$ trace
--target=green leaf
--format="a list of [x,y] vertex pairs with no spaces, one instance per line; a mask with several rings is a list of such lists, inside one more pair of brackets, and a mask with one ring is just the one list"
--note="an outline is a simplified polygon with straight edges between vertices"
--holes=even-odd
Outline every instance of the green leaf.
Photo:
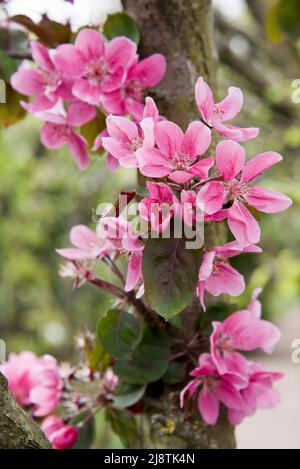
[[89,410],[85,410],[81,412],[80,413],[70,420],[69,425],[74,426],[76,426],[83,422],[89,416],[90,412]]
[[88,362],[89,368],[89,369],[93,371],[98,370],[102,372],[106,370],[109,365],[111,361],[110,354],[106,353],[102,345],[97,341],[93,348],[89,350],[86,350],[86,357]]
[[134,417],[130,411],[108,408],[107,411],[107,418],[111,425],[112,429],[120,438],[125,447],[130,447],[131,442],[137,439],[137,426],[136,421]]
[[112,39],[118,36],[125,36],[132,40],[138,44],[140,37],[139,29],[137,24],[130,16],[125,13],[115,13],[117,14],[109,15],[107,20],[103,28],[103,32],[107,39]]
[[71,29],[66,25],[53,21],[46,17],[43,17],[41,21],[38,23],[33,22],[30,18],[24,15],[17,15],[10,18],[10,21],[12,21],[23,26],[28,30],[34,33],[39,39],[43,44],[49,47],[55,47],[60,44],[65,43],[71,42],[72,34]]
[[105,316],[101,317],[98,322],[97,329],[98,338],[105,351],[116,358],[122,358],[127,355],[137,346],[141,339],[143,334],[141,323],[131,314],[123,310],[114,309],[108,311]]
[[0,105],[0,126],[9,126],[15,124],[21,120],[26,116],[26,112],[20,105],[20,100],[27,100],[17,92],[8,84],[6,84],[6,102]]
[[[88,144],[88,148],[89,152],[93,147],[95,142],[96,137],[98,137],[101,132],[106,128],[106,120],[105,122],[106,117],[99,109],[97,112],[96,118],[85,124],[81,126],[80,131],[81,135],[87,140]],[[96,153],[101,154],[103,153],[103,149],[100,148]]]
[[177,362],[170,362],[168,366],[165,374],[163,378],[163,380],[165,383],[170,385],[178,383],[182,381],[186,375],[187,372],[185,364]]
[[95,419],[93,418],[87,422],[80,430],[78,438],[76,444],[71,448],[76,449],[88,449],[93,445],[95,438]]
[[167,320],[179,313],[191,302],[195,294],[201,257],[201,249],[188,249],[186,246],[186,239],[178,238],[163,239],[165,238],[153,239],[149,238],[147,241],[143,256],[143,263],[142,267],[145,286],[145,295],[151,307]]
[[146,384],[156,381],[162,377],[167,369],[169,357],[169,339],[164,333],[158,332],[152,332],[147,329],[141,342],[128,358],[126,359],[117,360],[113,367],[114,371],[120,378],[129,383],[136,384]]
[[113,406],[119,408],[124,408],[132,406],[142,398],[146,390],[146,386],[138,386],[123,382],[123,383],[119,384],[115,391],[114,396],[114,401]]

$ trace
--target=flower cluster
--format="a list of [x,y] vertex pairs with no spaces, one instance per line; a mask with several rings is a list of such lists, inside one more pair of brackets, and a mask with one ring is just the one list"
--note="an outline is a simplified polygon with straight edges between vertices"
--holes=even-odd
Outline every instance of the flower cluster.
[[[93,151],[103,148],[107,152],[109,168],[136,168],[142,176],[152,179],[146,182],[147,195],[134,193],[125,206],[137,195],[137,218],[125,216],[122,203],[115,212],[109,210],[98,220],[96,232],[83,225],[74,226],[69,234],[72,247],[56,250],[68,262],[61,268],[61,275],[72,277],[76,288],[88,282],[113,294],[123,303],[127,301],[132,306],[143,305],[143,315],[149,311],[140,298],[145,294],[151,304],[145,273],[145,288],[143,283],[142,261],[146,251],[144,239],[154,232],[156,237],[175,231],[176,223],[197,230],[198,224],[226,222],[233,239],[222,246],[202,244],[202,258],[194,270],[198,281],[195,293],[205,312],[205,291],[214,296],[226,293],[236,297],[246,289],[243,276],[229,264],[229,258],[246,253],[259,253],[260,229],[255,212],[274,213],[287,209],[292,202],[287,196],[253,183],[259,176],[283,158],[273,150],[261,153],[246,161],[245,151],[241,143],[257,136],[260,129],[237,127],[227,123],[241,111],[243,103],[242,91],[230,86],[227,96],[220,103],[215,103],[212,91],[202,77],[198,78],[195,88],[195,98],[200,116],[183,131],[177,124],[161,116],[153,99],[149,97],[144,100],[145,89],[156,86],[164,76],[166,65],[164,57],[158,53],[140,61],[135,43],[124,37],[117,37],[108,42],[96,31],[84,28],[78,34],[74,44],[64,44],[50,51],[37,42],[30,43],[35,68],[24,62],[12,78],[12,86],[22,94],[34,98],[33,102],[22,104],[28,111],[45,121],[40,138],[47,148],[57,148],[67,145],[80,169],[85,169],[89,164],[88,143],[81,133],[81,127],[96,118],[99,108],[106,116],[106,127],[94,140]],[[263,370],[261,365],[248,360],[242,353],[258,349],[270,353],[280,336],[278,329],[270,323],[261,319],[261,309],[256,290],[248,309],[233,313],[222,322],[213,322],[209,348],[204,337],[190,341],[197,349],[200,364],[189,373],[192,379],[182,391],[180,403],[197,395],[200,414],[206,423],[213,425],[218,421],[221,403],[227,408],[229,423],[236,425],[259,408],[271,408],[280,400],[272,384],[283,375]],[[88,418],[93,418],[93,409],[111,402],[118,379],[110,370],[101,376],[91,375],[88,367],[67,370],[62,380],[49,357],[38,358],[32,355],[26,364],[21,355],[2,367],[17,400],[24,406],[34,406],[34,416],[48,416],[41,426],[56,448],[67,448],[77,440],[78,428],[72,425],[72,418],[84,409],[89,411]],[[96,276],[94,268],[97,262],[104,262],[116,277],[116,283],[111,283]],[[61,399],[67,403],[69,416],[62,419],[51,414]],[[128,259],[126,277],[117,261],[121,257]],[[215,147],[211,147],[213,131],[223,138]],[[186,357],[190,367],[191,361],[188,351],[179,351],[180,357]],[[164,261],[164,255],[160,252],[158,256]],[[86,385],[87,393],[81,394]]]
[[81,29],[78,34],[74,44],[65,44],[58,46],[56,50],[48,50],[41,44],[35,41],[31,42],[32,57],[35,63],[35,67],[26,62],[22,63],[18,70],[11,78],[11,84],[21,94],[34,98],[32,103],[22,103],[26,110],[32,113],[46,122],[42,130],[41,139],[44,145],[49,148],[58,148],[66,144],[80,169],[86,169],[89,163],[88,144],[77,128],[95,119],[98,107],[106,114],[131,115],[137,119],[141,119],[144,107],[143,102],[144,90],[158,84],[164,76],[166,66],[164,57],[159,54],[155,54],[143,60],[139,60],[136,44],[126,37],[116,37],[107,43],[101,34],[91,29]]
[[218,419],[220,411],[220,403],[228,409],[228,420],[233,425],[239,424],[245,417],[253,415],[258,408],[266,409],[274,407],[279,401],[279,394],[273,387],[273,382],[282,378],[282,374],[264,370],[260,364],[247,360],[241,351],[250,351],[258,349],[271,353],[280,336],[278,328],[269,322],[260,319],[260,304],[256,297],[258,292],[254,292],[252,301],[246,310],[242,310],[234,313],[222,322],[213,322],[213,332],[210,337],[210,353],[203,353],[199,358],[199,365],[189,373],[193,378],[182,391],[180,395],[180,404],[182,408],[186,398],[191,400],[197,393],[199,411],[204,421],[211,425],[215,425]]
[[[119,382],[118,377],[109,369],[103,374],[90,370],[83,362],[74,367],[65,363],[59,366],[56,360],[50,354],[39,357],[30,352],[23,352],[18,355],[11,354],[7,363],[0,365],[0,370],[6,377],[14,397],[18,403],[28,411],[32,410],[32,416],[37,418],[45,417],[40,424],[42,429],[55,449],[66,449],[71,447],[76,443],[81,427],[94,416],[94,409],[98,410],[102,407],[113,402],[114,392]],[[83,413],[86,415],[86,421],[82,421],[77,417]]]
[[52,412],[58,403],[62,392],[62,382],[59,374],[59,370],[57,362],[52,356],[46,355],[39,357],[30,352],[23,352],[19,354],[11,354],[8,362],[0,365],[0,371],[5,375],[8,380],[10,388],[15,398],[20,405],[33,409],[33,415],[36,417],[42,417]]
[[[220,119],[226,120],[237,114],[242,105],[242,95],[239,89],[231,87],[227,97],[219,104],[213,104],[212,95],[208,86],[200,76],[196,85],[196,99],[201,115],[201,121],[192,122],[185,133],[174,123],[161,118],[154,101],[148,97],[143,112],[142,120],[134,122],[126,117],[110,115],[107,119],[107,136],[100,135],[95,144],[97,148],[102,145],[114,161],[126,168],[137,168],[145,176],[160,180],[145,183],[150,195],[141,200],[138,206],[138,218],[150,224],[151,230],[162,232],[168,229],[172,218],[180,218],[185,225],[193,226],[199,221],[210,223],[226,220],[235,240],[224,245],[204,251],[203,259],[200,267],[197,294],[205,310],[204,296],[205,290],[215,297],[225,293],[235,296],[241,295],[245,287],[243,276],[230,266],[229,258],[245,253],[261,253],[261,248],[256,245],[260,240],[260,230],[258,222],[251,213],[251,208],[266,213],[273,213],[285,210],[290,206],[291,200],[286,196],[258,185],[252,186],[253,181],[267,169],[283,159],[278,153],[271,151],[259,154],[246,162],[245,152],[242,146],[233,139],[242,140],[255,137],[258,133],[258,129],[245,129],[220,125]],[[141,279],[141,263],[143,244],[133,231],[130,222],[114,217],[105,217],[100,219],[97,235],[82,231],[79,245],[77,236],[71,234],[71,242],[81,250],[58,250],[59,254],[72,261],[83,261],[88,258],[84,248],[89,244],[89,258],[96,260],[103,259],[103,255],[113,255],[117,252],[130,254],[126,287],[126,291],[133,289]],[[211,143],[211,134],[213,126],[222,135],[230,135],[231,139],[222,141],[217,144],[214,157],[206,155]],[[97,253],[97,245],[110,242],[110,250]],[[104,225],[108,228],[119,235],[109,236],[103,229]],[[139,232],[140,239],[144,235]]]

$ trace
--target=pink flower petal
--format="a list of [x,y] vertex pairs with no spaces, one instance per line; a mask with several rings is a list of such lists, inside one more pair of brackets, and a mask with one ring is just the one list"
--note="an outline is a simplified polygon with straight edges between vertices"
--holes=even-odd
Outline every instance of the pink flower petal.
[[217,181],[213,181],[205,184],[200,190],[197,196],[197,203],[201,204],[201,209],[203,206],[203,211],[207,214],[211,215],[219,211],[225,203],[227,198],[225,189],[223,184]]
[[84,225],[76,225],[71,229],[70,236],[70,240],[72,244],[78,248],[85,249],[89,249],[95,245],[99,244],[99,239],[95,232],[86,226]]
[[233,135],[224,135],[227,136],[238,142],[248,141],[249,140],[255,138],[259,135],[259,128],[253,128],[251,127],[247,128],[243,128],[230,125],[226,124],[227,132],[232,132]]
[[193,175],[186,171],[181,171],[177,170],[179,171],[175,171],[171,172],[168,176],[168,179],[179,184],[184,184],[189,181],[193,178]]
[[126,277],[125,291],[131,291],[136,285],[140,279],[142,270],[141,269],[142,261],[142,257],[140,252],[135,252],[130,255],[128,264],[127,279]]
[[207,279],[205,283],[205,288],[208,292],[214,296],[218,296],[223,293],[226,293],[232,296],[239,296],[243,292],[245,288],[245,284],[243,276],[238,272],[234,268],[228,264],[224,263],[223,264],[219,263],[216,268],[216,272]]
[[129,146],[113,138],[109,137],[102,137],[102,145],[105,150],[115,158],[120,161],[121,160],[129,157],[134,161],[136,162],[136,158],[134,153],[129,147]]
[[231,385],[224,380],[223,379],[217,389],[216,394],[217,397],[226,407],[237,410],[242,410],[244,406],[243,407],[243,402],[242,398],[237,390]]
[[235,87],[230,87],[228,91],[228,95],[219,103],[216,104],[217,109],[221,111],[221,115],[220,117],[222,121],[230,120],[236,116],[240,111],[243,105],[243,93],[239,88]]
[[250,311],[255,318],[260,319],[261,317],[262,311],[262,307],[261,302],[257,299],[260,294],[261,294],[262,290],[261,288],[255,288],[251,297],[251,301],[249,305],[247,306],[247,310]]
[[216,166],[220,173],[223,177],[225,181],[229,181],[235,178],[240,172],[243,169],[245,161],[245,152],[244,148],[233,140],[219,142],[216,148]]
[[188,128],[183,138],[182,145],[182,152],[190,157],[191,160],[201,155],[209,148],[211,141],[211,130],[204,124],[200,122],[196,121],[189,124]]
[[288,197],[282,193],[270,190],[260,186],[251,187],[247,190],[246,199],[248,204],[253,207],[262,212],[269,213],[275,213],[283,211],[287,209],[292,204],[292,200]]
[[68,109],[67,116],[67,121],[68,125],[75,127],[79,127],[93,120],[96,116],[96,107],[84,102],[79,101],[75,101],[70,104]]
[[106,59],[110,69],[114,71],[120,67],[126,68],[128,69],[136,58],[137,47],[135,43],[129,39],[125,37],[116,37],[107,44],[105,53]]
[[78,99],[90,104],[91,105],[99,106],[100,100],[102,96],[101,92],[101,88],[97,85],[93,85],[90,81],[83,79],[78,79],[75,83],[72,89],[73,95]]
[[133,116],[136,120],[140,121],[143,117],[144,105],[139,101],[130,97],[128,97],[125,101],[126,114],[129,114]]
[[68,138],[67,134],[63,132],[63,126],[58,124],[54,124],[49,122],[44,124],[41,130],[41,134],[40,135],[41,141],[45,147],[51,149],[55,149],[59,148],[64,145],[68,142]]
[[133,122],[127,118],[123,117],[113,116],[109,116],[106,120],[108,134],[113,138],[127,144],[131,143],[131,141],[137,139],[139,136],[137,125]]
[[146,103],[144,109],[143,114],[143,118],[151,117],[156,124],[159,120],[159,112],[156,105],[154,101],[151,97],[146,97],[145,102]]
[[173,200],[173,194],[169,186],[165,184],[161,183],[158,183],[147,181],[146,186],[151,198],[161,203],[165,202],[166,203],[171,203]]
[[82,53],[76,49],[74,45],[70,44],[64,44],[59,46],[56,50],[53,60],[55,64],[56,68],[61,75],[69,79],[76,79],[80,78],[84,70],[86,63]]
[[20,66],[17,72],[12,75],[11,80],[11,84],[14,89],[20,93],[26,96],[37,96],[43,93],[45,84],[41,72],[36,69],[31,68],[27,68]]
[[77,261],[85,260],[94,259],[95,257],[91,251],[75,248],[66,248],[62,249],[56,249],[57,254],[71,261],[74,261],[79,260]]
[[158,147],[162,154],[166,157],[171,158],[176,155],[180,155],[182,151],[183,133],[178,125],[170,121],[162,121],[157,123],[154,130],[155,135],[155,139]]
[[245,247],[251,244],[257,244],[260,239],[260,227],[255,219],[244,205],[236,201],[229,210],[228,213],[228,226],[238,242],[240,243],[241,247]]
[[41,69],[49,72],[53,72],[54,70],[54,65],[49,55],[49,53],[47,49],[40,43],[36,41],[31,41],[30,44],[31,49],[32,57],[34,61]]
[[214,101],[212,92],[208,84],[204,81],[202,77],[199,77],[196,83],[195,90],[195,97],[197,105],[201,115],[205,121],[209,123],[209,120],[213,117],[214,107]]
[[113,92],[120,89],[124,83],[124,82],[126,78],[126,71],[123,67],[119,67],[113,74],[108,74],[103,81],[101,86],[102,92],[106,94],[109,93]]
[[215,425],[218,419],[220,410],[219,408],[220,406],[219,401],[215,394],[207,388],[203,387],[202,391],[199,394],[198,403],[199,411],[203,419],[207,424],[211,425]]
[[95,59],[99,59],[103,56],[104,52],[104,40],[101,34],[94,30],[87,28],[83,28],[78,34],[75,42],[75,46],[82,54],[87,62]]
[[188,170],[188,172],[192,174],[201,179],[207,179],[210,168],[214,165],[214,160],[211,158],[205,158],[200,160],[191,166]]
[[206,252],[203,256],[202,263],[200,267],[199,273],[199,277],[198,277],[200,281],[205,281],[211,276],[213,268],[213,263],[215,256],[215,252],[213,251],[208,251],[210,252]]
[[150,88],[155,86],[161,81],[165,74],[166,70],[166,60],[164,56],[160,54],[154,54],[144,59],[136,64],[131,71],[130,76],[140,83],[140,85],[145,88]]
[[75,162],[80,170],[84,170],[88,167],[89,163],[89,156],[87,150],[87,142],[84,137],[74,132],[72,132],[68,139],[68,147],[72,155]]
[[222,323],[222,333],[230,337],[231,343],[235,349],[246,351],[254,350],[260,348],[266,352],[271,353],[275,345],[279,340],[281,335],[279,330],[276,326],[269,322],[255,318],[252,313],[246,310],[235,312]]
[[160,178],[161,177],[166,176],[170,173],[171,169],[169,164],[169,160],[165,157],[155,148],[151,149],[147,148],[148,149],[144,149],[140,148],[136,153],[139,166],[141,172],[144,176],[151,177],[156,177]]
[[237,142],[243,140],[243,134],[242,130],[237,127],[231,125],[225,124],[219,121],[215,121],[214,124],[214,128],[221,136],[229,138]]
[[264,171],[277,163],[282,160],[282,156],[277,153],[272,151],[268,151],[257,155],[252,158],[245,166],[242,172],[242,176],[241,180],[246,183],[250,182],[254,179],[261,175]]
[[125,101],[120,91],[121,90],[118,90],[111,93],[106,94],[102,93],[100,100],[103,107],[106,113],[108,114],[110,113],[116,115],[125,115],[126,113],[125,105]]

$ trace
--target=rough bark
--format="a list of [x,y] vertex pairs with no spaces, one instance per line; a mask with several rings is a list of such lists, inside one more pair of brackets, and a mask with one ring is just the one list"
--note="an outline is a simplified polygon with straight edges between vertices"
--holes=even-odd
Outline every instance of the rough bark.
[[37,424],[32,420],[30,416],[19,407],[15,401],[8,387],[8,383],[5,377],[0,372],[0,449],[51,449],[51,445]]
[[166,56],[168,64],[166,76],[163,81],[155,90],[161,113],[184,127],[198,114],[195,105],[193,92],[196,78],[201,73],[214,89],[216,84],[217,59],[213,41],[212,29],[213,25],[211,0],[170,0],[166,1],[158,0],[124,0],[124,4],[128,13],[135,17],[140,27],[142,33],[141,44],[141,51],[143,55],[159,52]]
[[[154,95],[161,114],[185,128],[189,122],[199,116],[194,100],[194,88],[197,77],[202,75],[216,91],[217,58],[213,38],[213,17],[211,0],[122,0],[127,12],[137,20],[141,30],[141,54],[146,56],[158,52],[163,53],[167,59],[167,73],[163,81],[155,90]],[[164,393],[153,400],[146,400],[143,414],[139,420],[139,437],[133,446],[143,448],[185,448],[189,449],[216,448],[235,448],[234,429],[229,426],[223,417],[215,427],[210,427],[201,421],[196,405],[185,412],[178,410],[178,392],[172,393],[170,389],[165,389]],[[197,326],[201,310],[197,300],[183,312],[185,332],[189,331],[192,336]],[[205,241],[210,246],[223,243],[225,237],[220,227],[215,224],[205,231]]]

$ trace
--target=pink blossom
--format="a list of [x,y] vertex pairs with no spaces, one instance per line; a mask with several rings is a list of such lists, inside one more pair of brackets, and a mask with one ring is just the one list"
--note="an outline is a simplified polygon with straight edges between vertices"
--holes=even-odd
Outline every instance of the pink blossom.
[[152,98],[147,97],[143,112],[143,118],[141,122],[134,122],[127,118],[120,116],[110,116],[106,119],[107,129],[96,138],[93,150],[97,150],[102,146],[107,152],[109,164],[113,170],[117,164],[127,168],[138,167],[136,155],[137,150],[142,147],[154,147],[154,124],[159,121],[159,117],[158,110]]
[[119,252],[127,254],[129,256],[126,282],[125,287],[125,291],[129,291],[133,290],[141,278],[142,274],[142,254],[144,247],[143,243],[139,239],[138,235],[133,231],[132,224],[126,220],[119,217],[102,217],[98,223],[97,232],[100,237],[110,241]]
[[223,123],[232,119],[240,112],[243,104],[243,95],[240,89],[235,87],[229,87],[228,94],[220,103],[215,103],[211,89],[201,76],[199,77],[196,84],[195,91],[196,102],[202,118],[205,123],[210,127],[215,129],[220,135],[231,138],[236,141],[245,141],[256,137],[259,132],[259,128],[241,128]]
[[[118,159],[108,152],[107,153],[107,161],[106,159],[107,166],[110,171],[114,172],[119,168],[120,164]],[[109,137],[109,135],[107,130],[106,128],[96,137],[92,151],[97,151],[104,148],[102,143],[102,139],[105,137]]]
[[37,116],[46,121],[41,131],[41,141],[48,149],[56,149],[66,145],[71,153],[76,164],[82,170],[86,169],[89,164],[89,156],[87,150],[88,143],[85,138],[78,133],[75,128],[87,123],[95,117],[96,111],[94,107],[79,101],[73,101],[69,106],[66,115],[62,111],[60,114],[53,112],[46,112],[38,113]]
[[239,412],[243,412],[245,405],[237,387],[235,379],[230,375],[220,375],[209,354],[205,353],[199,357],[199,366],[190,372],[190,376],[194,377],[180,393],[180,406],[183,407],[185,398],[190,399],[197,393],[197,399],[199,411],[204,421],[210,425],[215,425],[218,419],[220,411],[220,403],[224,404],[229,409]]
[[[137,55],[134,63],[127,72],[126,80],[123,86],[119,89],[111,93],[102,96],[102,104],[105,110],[113,114],[122,116],[130,114],[137,120],[139,121],[143,118],[144,110],[144,90],[156,86],[162,79],[165,73],[166,67],[166,61],[163,55],[159,54],[154,54],[140,62]],[[153,115],[144,116],[145,117],[153,117]]]
[[113,369],[108,369],[105,373],[102,380],[102,385],[104,390],[107,394],[107,398],[110,399],[113,394],[120,381],[118,376],[111,370]]
[[280,380],[284,376],[282,373],[265,371],[261,365],[256,363],[250,363],[249,366],[250,373],[247,386],[240,391],[244,404],[243,409],[239,410],[229,409],[228,414],[228,418],[230,423],[235,426],[241,423],[244,417],[253,415],[257,409],[270,409],[276,406],[280,401],[280,397],[278,391],[273,388],[273,382]]
[[229,227],[235,237],[242,247],[259,242],[260,238],[260,229],[258,223],[246,207],[245,204],[254,207],[256,210],[267,213],[276,213],[287,209],[292,203],[291,199],[282,194],[260,186],[252,186],[251,183],[267,169],[282,160],[281,155],[271,151],[258,154],[245,164],[245,152],[242,146],[231,140],[219,142],[216,148],[216,166],[222,181],[214,181],[208,182],[200,189],[197,200],[203,204],[205,212],[209,215],[217,214],[224,204],[228,202],[234,202],[226,212]]
[[30,406],[34,406],[34,410],[33,415],[39,417],[44,416],[53,411],[59,401],[61,393],[62,385],[56,360],[51,355],[46,355],[39,357],[30,352],[23,352],[19,354],[11,354],[7,363],[0,365],[0,370],[6,377],[9,383],[10,388],[15,398],[19,404],[26,407]]
[[259,247],[252,245],[245,248],[241,248],[238,242],[234,241],[226,244],[222,247],[216,247],[211,251],[204,252],[202,263],[199,272],[199,278],[197,291],[199,298],[204,310],[206,309],[204,303],[204,294],[205,290],[214,296],[218,296],[223,293],[226,293],[233,296],[238,296],[245,290],[245,284],[243,276],[238,272],[228,263],[228,259],[232,257],[237,256],[243,253],[258,253],[262,251]]
[[148,182],[146,184],[150,197],[142,199],[139,205],[139,211],[141,218],[151,222],[151,228],[158,232],[163,232],[168,228],[171,218],[176,214],[180,213],[180,207],[178,199],[172,192],[168,185],[162,183]]
[[[61,74],[74,80],[74,84],[71,92],[79,99],[93,105],[105,104],[105,98],[102,103],[102,97],[119,89],[125,83],[127,70],[136,58],[136,44],[132,41],[124,37],[116,37],[106,45],[102,35],[91,29],[83,29],[78,34],[74,45],[68,44],[61,45],[57,49],[54,58],[55,65]],[[108,113],[115,110],[106,109]]]
[[71,243],[75,246],[74,248],[58,249],[56,251],[58,254],[67,259],[73,261],[80,260],[94,260],[99,259],[105,256],[110,254],[113,249],[113,245],[108,240],[99,238],[96,233],[89,228],[83,225],[75,225],[71,230],[70,235],[70,239]]
[[258,318],[252,308],[253,299],[250,305],[250,309],[238,311],[232,314],[222,322],[213,322],[213,332],[210,338],[211,352],[212,358],[220,374],[230,373],[243,377],[247,376],[249,370],[249,365],[247,361],[239,351],[251,351],[259,348],[268,353],[271,353],[275,345],[280,338],[280,331],[276,326],[269,322]]
[[208,148],[211,141],[211,132],[204,124],[195,121],[190,124],[185,134],[182,131],[175,123],[168,121],[161,121],[156,124],[154,130],[155,141],[158,148],[142,148],[137,151],[137,156],[141,173],[148,177],[160,178],[166,176],[171,180],[180,184],[190,181],[192,178],[197,177],[201,179],[207,179],[209,170],[213,164],[213,158],[198,159]]
[[22,63],[17,72],[12,75],[11,80],[12,87],[25,96],[34,97],[36,101],[27,105],[29,112],[36,112],[48,109],[54,106],[54,105],[60,97],[68,99],[71,95],[70,90],[71,85],[68,80],[63,79],[56,69],[48,50],[41,44],[35,41],[31,41],[31,50],[33,59],[38,67],[34,68],[26,65],[26,63]]
[[67,424],[63,422],[61,418],[53,415],[46,418],[43,422],[41,426],[42,429],[54,448],[55,449],[62,449],[60,450],[71,448],[75,444],[78,437],[79,432],[78,428]]
[[137,59],[128,71],[127,75],[126,82],[120,93],[121,97],[120,101],[123,105],[123,114],[131,114],[135,119],[140,120],[142,117],[144,109],[143,100],[144,90],[146,89],[155,87],[164,77],[166,69],[166,61],[164,56],[160,54],[154,54],[140,61]]

